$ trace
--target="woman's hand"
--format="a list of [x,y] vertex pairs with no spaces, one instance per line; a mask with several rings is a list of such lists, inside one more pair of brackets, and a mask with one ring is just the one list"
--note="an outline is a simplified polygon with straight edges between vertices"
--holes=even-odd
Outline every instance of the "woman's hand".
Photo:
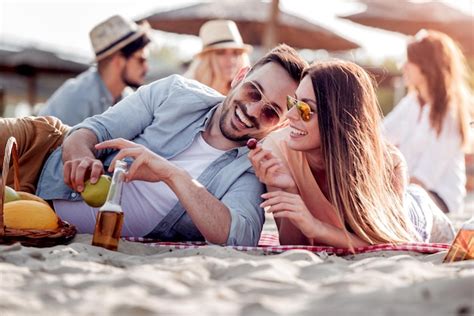
[[294,180],[285,164],[280,159],[276,157],[268,150],[262,148],[261,144],[257,144],[257,147],[249,151],[248,157],[252,164],[256,173],[256,175],[260,181],[268,186],[275,187],[284,190],[296,190],[296,185]]
[[120,138],[102,142],[94,146],[97,149],[119,149],[119,151],[113,160],[109,168],[109,172],[113,171],[116,161],[128,157],[134,158],[134,160],[125,176],[125,181],[138,180],[153,182],[164,181],[170,178],[177,167],[169,162],[169,161],[154,153],[142,145]]
[[334,247],[348,248],[353,247],[363,247],[370,244],[354,234],[321,221],[314,217],[307,208],[301,197],[297,194],[281,191],[273,191],[261,195],[266,200],[259,206],[264,207],[268,207],[267,212],[271,212],[276,219],[286,218],[309,239],[316,243],[328,245]]
[[264,208],[268,207],[267,212],[273,213],[274,218],[286,218],[290,220],[292,224],[296,226],[307,238],[317,238],[323,227],[322,223],[311,214],[302,199],[300,195],[281,191],[273,191],[263,194],[262,196],[265,200],[260,206]]

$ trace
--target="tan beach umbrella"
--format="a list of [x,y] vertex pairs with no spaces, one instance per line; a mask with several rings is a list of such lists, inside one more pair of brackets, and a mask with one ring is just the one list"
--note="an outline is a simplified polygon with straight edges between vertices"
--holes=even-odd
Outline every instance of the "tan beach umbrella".
[[74,61],[60,56],[52,52],[35,48],[24,48],[18,51],[2,50],[0,47],[0,73],[17,74],[26,77],[28,89],[28,102],[32,105],[36,104],[37,92],[37,83],[38,76],[42,74],[61,75],[76,75],[88,68],[88,65],[83,63]]
[[4,70],[9,69],[15,70],[17,72],[24,75],[28,75],[32,72],[38,73],[61,74],[76,74],[83,71],[89,67],[86,64],[61,57],[59,55],[52,52],[35,48],[24,48],[23,50],[16,52],[1,51],[0,67]]
[[365,11],[359,13],[341,17],[364,25],[388,30],[398,32],[409,35],[414,35],[422,28],[437,30],[446,33],[458,42],[462,47],[465,53],[472,55],[474,54],[474,17],[439,1],[422,1],[399,0],[395,1],[377,0],[361,0],[367,6]]
[[253,45],[271,47],[279,43],[285,43],[295,48],[324,49],[332,51],[339,51],[358,48],[358,45],[323,27],[307,21],[302,18],[283,12],[278,7],[278,1],[268,2],[257,0],[221,0],[201,3],[168,11],[154,13],[144,17],[154,29],[170,32],[186,34],[197,35],[202,24],[209,20],[216,19],[229,19],[236,22],[243,38],[244,42]]

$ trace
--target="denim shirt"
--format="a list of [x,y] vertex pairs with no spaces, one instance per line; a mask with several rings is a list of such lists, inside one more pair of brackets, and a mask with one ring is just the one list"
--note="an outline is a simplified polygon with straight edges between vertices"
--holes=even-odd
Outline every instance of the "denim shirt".
[[[200,132],[204,131],[217,107],[223,100],[223,96],[196,81],[174,75],[139,88],[137,92],[121,101],[101,115],[94,116],[74,127],[72,131],[82,128],[92,129],[100,142],[105,140],[122,137],[143,145],[164,158],[169,159],[186,150]],[[264,186],[257,180],[247,156],[248,150],[245,146],[228,150],[208,166],[197,179],[212,194],[228,207],[231,217],[231,225],[227,245],[257,245],[264,220],[263,210],[258,206],[262,201],[260,196],[264,191]],[[80,200],[80,196],[64,184],[61,148],[59,148],[47,160],[40,176],[37,193],[41,197],[48,200],[55,199]],[[204,239],[179,201],[171,211],[155,228],[148,237],[171,241],[198,240]],[[102,150],[95,155],[104,162],[104,166],[108,166],[116,153]]]
[[[75,78],[67,80],[48,100],[46,105],[39,111],[39,115],[45,116],[48,115],[58,117],[64,123],[71,126],[80,123],[85,119],[94,115],[102,113],[115,103],[115,101],[103,81],[95,67],[92,67]],[[129,95],[129,90],[125,89],[122,97]]]

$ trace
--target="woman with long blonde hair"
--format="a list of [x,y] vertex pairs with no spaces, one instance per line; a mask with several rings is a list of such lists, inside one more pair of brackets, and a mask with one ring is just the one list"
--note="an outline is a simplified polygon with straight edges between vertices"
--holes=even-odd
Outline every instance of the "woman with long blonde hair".
[[251,66],[248,54],[251,50],[251,46],[244,44],[236,24],[232,21],[228,20],[212,20],[204,23],[200,30],[200,37],[203,43],[203,48],[201,52],[195,56],[184,76],[191,79],[194,79],[210,87],[224,95],[227,95],[231,87],[231,83],[238,71],[242,68]]
[[337,247],[354,247],[372,244],[429,240],[433,221],[432,212],[440,212],[422,189],[415,186],[406,187],[404,161],[394,147],[385,142],[380,130],[381,116],[371,79],[362,68],[353,63],[337,60],[314,64],[305,71],[294,97],[288,96],[288,127],[268,136],[264,143],[248,154],[260,180],[267,185],[268,192],[262,196],[265,200],[262,204],[276,218],[281,244],[324,244]]
[[435,31],[421,30],[407,46],[407,60],[403,69],[404,80],[409,89],[409,93],[384,120],[384,131],[389,140],[400,149],[407,162],[410,182],[415,183],[425,188],[436,203],[444,212],[456,212],[461,211],[465,194],[465,185],[466,177],[465,172],[464,151],[469,143],[469,91],[467,85],[467,76],[465,59],[460,49],[448,35]]

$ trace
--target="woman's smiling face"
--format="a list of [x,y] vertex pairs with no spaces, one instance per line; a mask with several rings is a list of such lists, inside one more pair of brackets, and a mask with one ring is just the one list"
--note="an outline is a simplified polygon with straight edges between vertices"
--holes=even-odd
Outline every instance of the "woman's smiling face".
[[315,95],[313,86],[310,75],[306,75],[300,83],[295,93],[295,96],[297,100],[307,104],[311,110],[308,121],[303,120],[302,116],[296,105],[291,107],[291,109],[287,112],[286,116],[289,121],[290,129],[290,133],[288,143],[289,148],[300,151],[309,151],[321,148],[321,143],[317,114],[316,113],[317,108]]

